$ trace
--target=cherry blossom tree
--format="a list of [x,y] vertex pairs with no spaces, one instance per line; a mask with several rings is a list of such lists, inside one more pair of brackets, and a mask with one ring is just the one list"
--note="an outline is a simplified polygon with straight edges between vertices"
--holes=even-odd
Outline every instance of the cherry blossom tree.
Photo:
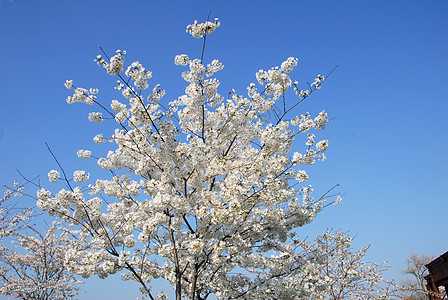
[[28,209],[16,208],[16,206],[6,202],[11,198],[16,197],[21,197],[24,187],[19,185],[18,181],[14,181],[14,188],[5,190],[3,198],[0,199],[0,239],[2,240],[11,235],[16,231],[20,230],[26,222],[30,220],[32,214],[32,210]]
[[[68,249],[64,262],[69,270],[84,277],[95,275],[105,278],[110,274],[123,271],[123,279],[140,282],[142,293],[151,299],[167,299],[163,292],[156,295],[149,285],[152,279],[162,278],[172,284],[176,298],[207,299],[211,294],[221,299],[295,299],[330,293],[341,286],[335,280],[324,276],[336,262],[328,259],[329,253],[318,246],[311,254],[305,250],[311,248],[297,234],[297,229],[311,222],[325,206],[340,203],[341,197],[331,189],[318,198],[313,197],[313,186],[305,184],[309,177],[305,169],[319,161],[324,161],[328,140],[316,140],[315,133],[325,128],[329,120],[325,110],[314,116],[305,112],[297,114],[298,105],[319,89],[326,77],[319,75],[304,89],[289,76],[298,64],[298,59],[290,57],[276,67],[256,72],[257,84],[251,83],[247,88],[247,97],[232,90],[222,95],[218,92],[219,80],[212,76],[224,67],[216,58],[209,63],[203,61],[206,38],[220,26],[220,21],[195,22],[187,27],[187,32],[204,43],[201,58],[192,59],[186,54],[176,55],[174,63],[187,69],[181,75],[187,83],[184,95],[168,103],[160,100],[166,93],[158,83],[147,93],[152,73],[136,60],[125,69],[125,51],[119,50],[111,58],[104,52],[94,60],[117,80],[117,98],[106,104],[104,99],[99,100],[97,88],[81,88],[68,79],[64,85],[75,93],[66,99],[69,104],[78,102],[96,106],[101,110],[89,113],[89,120],[98,124],[107,119],[114,119],[118,127],[113,134],[102,133],[95,136],[94,141],[99,144],[109,142],[112,146],[105,156],[97,159],[97,164],[112,175],[106,179],[96,179],[89,184],[90,174],[84,170],[76,170],[71,177],[52,153],[60,169],[49,171],[49,181],[66,185],[56,193],[43,188],[38,191],[37,207],[79,228],[81,238],[90,245],[87,249]],[[342,234],[334,239],[336,257],[342,259],[347,249]],[[377,276],[372,268],[351,277],[350,282]],[[293,141],[300,136],[306,137],[300,151],[292,152]],[[81,159],[93,157],[90,149],[76,152]],[[364,269],[363,265],[354,265],[354,269]]]
[[309,255],[308,259],[315,262],[315,266],[308,272],[312,272],[316,278],[316,282],[320,284],[323,288],[317,289],[312,295],[312,299],[389,299],[395,294],[396,288],[394,282],[386,282],[383,278],[384,272],[389,268],[386,264],[380,265],[373,263],[368,264],[363,259],[370,246],[366,246],[360,250],[354,251],[351,245],[352,239],[344,233],[339,231],[333,232],[329,231],[319,236],[311,243],[307,243],[303,242],[303,247]]
[[1,202],[0,216],[1,220],[0,235],[1,242],[0,247],[0,278],[2,282],[0,293],[4,295],[14,295],[14,298],[43,300],[48,299],[70,299],[77,294],[81,282],[77,280],[74,275],[70,274],[64,266],[64,253],[67,248],[78,248],[81,244],[77,243],[78,239],[74,237],[75,232],[60,227],[55,221],[44,234],[35,229],[31,221],[36,219],[32,209],[19,209],[12,205],[4,204],[7,199],[16,196],[22,196],[23,188],[16,183],[14,191],[7,190]]

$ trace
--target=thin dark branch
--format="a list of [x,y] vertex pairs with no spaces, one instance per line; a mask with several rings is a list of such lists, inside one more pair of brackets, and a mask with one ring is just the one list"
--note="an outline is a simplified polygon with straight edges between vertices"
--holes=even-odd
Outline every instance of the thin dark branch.
[[[310,86],[310,93],[306,96],[305,96],[285,112],[282,115],[278,121],[277,124],[281,123],[280,122],[286,114],[292,110],[299,104],[305,100],[310,95],[315,91],[318,89],[316,88],[312,89]],[[330,76],[335,70],[335,69],[339,67],[339,65],[337,65],[326,75],[325,80],[330,77]]]
[[[207,35],[207,31],[205,31],[204,34],[204,39],[202,48],[201,59],[201,64],[203,63],[203,59],[205,50],[206,40]],[[211,11],[210,9],[207,19],[207,23],[208,22],[210,17]]]
[[52,151],[47,143],[45,141],[45,144],[56,162],[63,173],[65,181],[66,181],[71,191],[73,191],[73,189],[70,184],[65,172],[63,168]]

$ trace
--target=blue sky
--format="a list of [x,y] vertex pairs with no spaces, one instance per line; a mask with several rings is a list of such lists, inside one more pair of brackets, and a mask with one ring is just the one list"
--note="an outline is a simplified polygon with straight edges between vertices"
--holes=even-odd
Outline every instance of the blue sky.
[[[106,103],[112,99],[108,94],[115,81],[93,62],[101,45],[109,54],[120,48],[127,50],[127,63],[138,60],[154,73],[150,84],[160,83],[167,92],[164,101],[171,101],[183,93],[185,85],[179,74],[184,70],[173,63],[175,54],[185,53],[192,57],[200,57],[201,43],[185,33],[185,27],[194,21],[206,19],[210,9],[212,18],[219,17],[222,26],[207,41],[205,60],[219,59],[226,67],[216,75],[222,83],[220,91],[224,94],[232,88],[245,95],[247,85],[255,80],[255,71],[277,65],[290,56],[299,57],[299,65],[292,76],[301,82],[312,81],[316,74],[327,74],[336,65],[340,66],[325,83],[323,89],[298,108],[297,113],[327,111],[333,120],[319,136],[329,139],[328,159],[309,172],[318,195],[337,183],[341,184],[339,191],[346,194],[341,205],[327,208],[312,224],[301,229],[301,234],[312,237],[328,228],[341,229],[355,235],[354,247],[372,244],[367,260],[378,262],[388,260],[392,267],[387,277],[398,279],[406,259],[412,252],[439,255],[448,250],[447,227],[448,140],[446,118],[448,111],[448,39],[448,1],[274,1],[121,1],[1,0],[0,5],[0,84],[1,88],[0,147],[0,184],[10,184],[18,175],[16,169],[30,177],[41,174],[45,182],[48,170],[57,168],[43,142],[48,142],[66,169],[97,168],[93,161],[85,162],[75,157],[78,149],[96,149],[91,137],[106,130],[87,121],[87,114],[92,108],[80,104],[68,105],[65,100],[69,93],[62,84],[69,78],[82,86],[103,88]],[[104,281],[90,278],[84,288],[88,292],[79,299],[121,299],[138,297],[138,290],[118,280]]]

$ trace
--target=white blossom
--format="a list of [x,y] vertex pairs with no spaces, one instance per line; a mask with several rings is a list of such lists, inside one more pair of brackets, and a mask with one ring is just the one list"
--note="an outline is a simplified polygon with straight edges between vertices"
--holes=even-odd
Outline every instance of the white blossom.
[[193,24],[188,25],[186,31],[196,38],[200,38],[210,34],[214,32],[216,28],[220,26],[220,22],[216,19],[215,18],[215,22],[207,21],[203,23],[198,23],[196,19]]
[[288,59],[281,64],[281,71],[286,72],[284,73],[289,73],[297,66],[298,60],[298,59],[293,57],[289,57]]
[[308,180],[309,176],[304,170],[299,170],[296,176],[296,180],[297,180],[301,183],[302,183],[307,180]]
[[314,141],[315,135],[313,134],[308,134],[307,137],[307,142],[305,144],[308,146],[313,146],[315,143],[315,139]]
[[312,82],[311,86],[317,89],[320,89],[323,81],[325,80],[325,77],[319,74],[315,79],[313,83]]
[[68,89],[72,89],[73,85],[73,80],[66,80],[66,83],[65,81],[64,86]]
[[102,117],[102,113],[100,112],[91,112],[90,114],[89,112],[88,119],[92,122],[101,123],[103,121]]
[[310,130],[311,128],[315,126],[315,123],[311,120],[307,118],[306,118],[302,120],[301,121],[299,125],[299,130],[302,132],[306,132]]
[[329,121],[327,115],[328,114],[324,111],[322,111],[314,120],[315,127],[317,130],[324,129],[327,124]]
[[104,137],[103,139],[103,134],[100,134],[96,135],[93,139],[95,143],[100,144],[104,143],[105,141]]
[[91,155],[91,151],[89,150],[84,150],[82,149],[77,151],[77,156],[80,158],[89,159]]
[[175,60],[175,64],[177,65],[186,66],[188,64],[189,60],[188,56],[186,54],[182,54],[180,55],[176,55]]
[[126,54],[126,51],[117,50],[116,52],[117,54],[112,57],[111,56],[110,63],[105,65],[105,66],[107,70],[108,74],[113,75],[111,76],[118,74],[122,72],[124,63],[124,56],[122,55]]
[[323,152],[327,150],[328,148],[328,140],[323,140],[316,143],[316,147],[318,151]]
[[342,197],[338,196],[337,197],[335,201],[334,200],[334,205],[337,205],[341,203],[342,199]]
[[86,174],[84,170],[77,170],[73,172],[73,180],[78,183],[84,182],[85,181],[89,179],[89,173]]
[[57,180],[60,176],[60,173],[56,170],[51,170],[48,174],[49,181],[53,183],[57,182]]

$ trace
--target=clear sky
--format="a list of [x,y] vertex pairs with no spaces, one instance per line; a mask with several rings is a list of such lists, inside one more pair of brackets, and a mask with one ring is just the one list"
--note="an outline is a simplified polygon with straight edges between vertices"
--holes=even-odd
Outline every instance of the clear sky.
[[[69,105],[64,101],[69,94],[63,84],[67,78],[82,86],[103,88],[106,97],[115,81],[93,62],[101,45],[109,54],[120,48],[127,50],[127,63],[138,60],[154,73],[150,84],[160,83],[167,93],[164,99],[168,102],[182,95],[185,85],[179,74],[184,70],[173,63],[175,54],[185,53],[192,57],[200,57],[201,43],[185,33],[185,27],[196,19],[204,21],[211,10],[211,18],[220,18],[221,26],[207,41],[205,60],[220,59],[226,68],[216,74],[222,83],[220,91],[224,94],[233,87],[241,94],[246,94],[245,86],[255,81],[255,71],[277,65],[290,56],[299,57],[299,65],[292,76],[302,82],[312,81],[316,74],[327,74],[336,65],[340,66],[325,83],[323,89],[298,108],[297,114],[309,111],[313,115],[324,108],[333,119],[319,136],[329,140],[328,160],[309,171],[318,196],[337,183],[341,184],[339,191],[346,194],[340,206],[331,206],[320,214],[312,224],[301,229],[301,234],[313,237],[329,228],[341,229],[356,237],[354,243],[355,249],[371,243],[367,260],[378,262],[388,260],[392,268],[386,277],[398,279],[406,259],[412,252],[439,255],[448,251],[447,227],[448,143],[446,116],[448,112],[448,1],[263,1],[166,1],[18,0],[14,1],[0,0],[0,104],[0,184],[10,184],[18,175],[16,169],[30,177],[41,174],[45,182],[47,172],[57,167],[43,142],[48,142],[67,170],[88,168],[95,172],[95,161],[81,161],[76,155],[77,150],[94,148],[92,137],[105,129],[87,121],[87,114],[92,108],[79,104]],[[134,299],[139,295],[135,284],[122,283],[118,280],[103,281],[90,278],[84,288],[88,292],[79,299]]]

